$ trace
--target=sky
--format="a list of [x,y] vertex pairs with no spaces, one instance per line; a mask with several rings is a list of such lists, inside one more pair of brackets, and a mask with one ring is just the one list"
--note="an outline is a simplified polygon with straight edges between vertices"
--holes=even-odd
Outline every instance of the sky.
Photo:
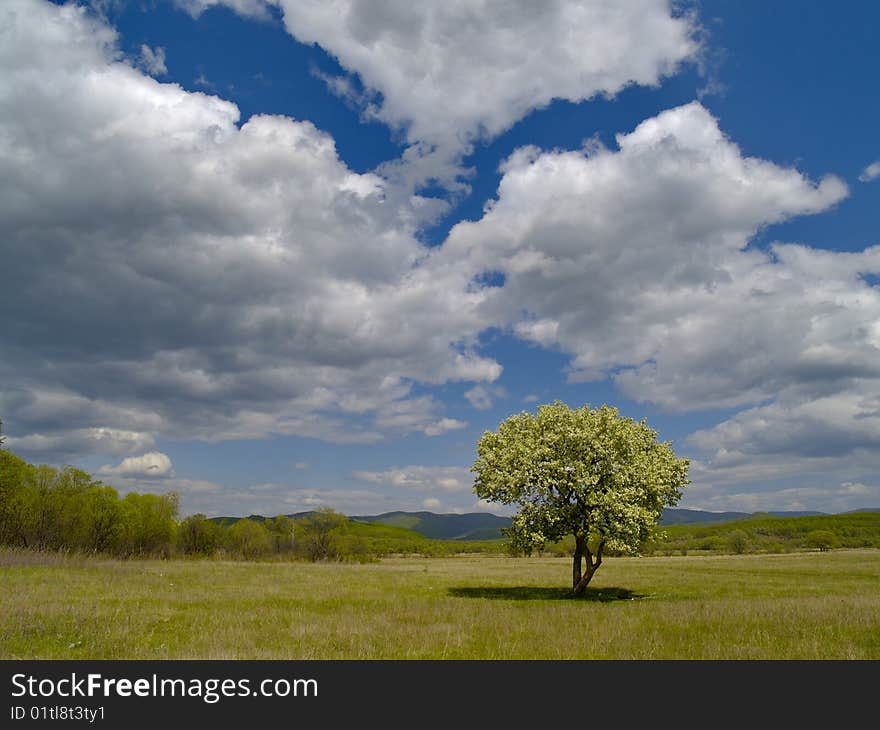
[[680,506],[705,510],[809,510],[837,512],[880,505],[880,192],[878,5],[860,2],[601,0],[451,0],[441,3],[370,0],[4,0],[0,5],[0,411],[7,448],[31,462],[82,467],[122,492],[178,492],[183,514],[270,515],[330,507],[351,515],[403,510],[510,513],[474,497],[472,467],[477,439],[509,416],[559,399],[572,407],[610,405],[655,429],[692,467]]

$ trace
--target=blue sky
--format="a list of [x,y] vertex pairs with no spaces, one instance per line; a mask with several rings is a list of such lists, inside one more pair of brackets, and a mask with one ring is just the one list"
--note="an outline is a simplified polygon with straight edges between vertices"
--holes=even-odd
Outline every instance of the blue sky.
[[573,406],[608,403],[649,424],[694,464],[682,506],[719,510],[810,509],[833,512],[880,505],[880,251],[876,231],[880,183],[876,27],[880,11],[865,3],[647,2],[458,2],[431,4],[273,0],[107,0],[75,4],[12,0],[1,8],[0,58],[8,72],[0,90],[0,204],[7,315],[0,341],[0,413],[10,449],[31,461],[82,466],[122,490],[178,491],[184,513],[278,515],[326,505],[354,515],[404,509],[501,511],[476,501],[469,487],[476,440],[510,414],[558,399]]

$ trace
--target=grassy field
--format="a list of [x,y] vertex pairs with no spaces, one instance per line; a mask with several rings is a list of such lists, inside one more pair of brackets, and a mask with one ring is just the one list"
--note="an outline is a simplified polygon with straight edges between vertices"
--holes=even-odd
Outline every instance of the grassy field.
[[227,659],[505,659],[880,659],[880,550],[838,550],[777,555],[687,556],[606,559],[584,599],[571,599],[566,592],[571,563],[560,558],[513,558],[494,556],[386,559],[370,564],[257,563],[208,561],[115,561],[0,551],[0,659]]

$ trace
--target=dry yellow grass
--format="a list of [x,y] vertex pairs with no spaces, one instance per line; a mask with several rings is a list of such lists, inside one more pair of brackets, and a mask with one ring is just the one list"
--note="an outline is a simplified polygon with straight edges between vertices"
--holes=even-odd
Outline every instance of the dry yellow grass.
[[584,600],[567,596],[568,560],[549,558],[468,557],[391,559],[364,565],[190,561],[118,561],[0,552],[0,657],[7,659],[429,659],[880,659],[880,550],[855,550],[769,556],[663,557],[606,560]]

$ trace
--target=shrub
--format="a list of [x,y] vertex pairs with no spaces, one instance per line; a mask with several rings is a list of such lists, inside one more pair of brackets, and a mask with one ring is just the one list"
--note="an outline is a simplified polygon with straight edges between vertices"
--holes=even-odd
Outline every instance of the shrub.
[[308,559],[315,561],[333,559],[338,558],[339,548],[339,534],[348,520],[344,515],[333,510],[325,508],[314,512],[310,515],[300,520],[300,538],[297,543],[297,547]]
[[749,545],[749,535],[743,530],[738,529],[728,533],[727,540],[730,550],[736,554],[743,554],[747,549]]

